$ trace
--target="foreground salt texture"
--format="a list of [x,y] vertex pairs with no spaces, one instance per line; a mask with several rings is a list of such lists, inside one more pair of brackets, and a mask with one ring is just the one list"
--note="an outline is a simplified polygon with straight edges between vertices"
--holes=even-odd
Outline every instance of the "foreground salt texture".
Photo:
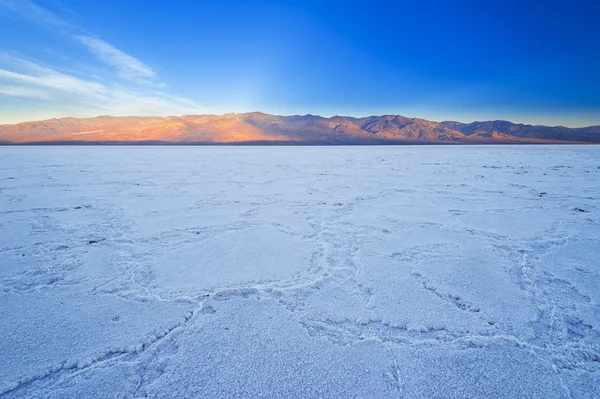
[[200,398],[215,397],[600,398],[600,146],[523,146],[465,147],[410,146],[392,147],[0,147],[0,396],[8,398]]

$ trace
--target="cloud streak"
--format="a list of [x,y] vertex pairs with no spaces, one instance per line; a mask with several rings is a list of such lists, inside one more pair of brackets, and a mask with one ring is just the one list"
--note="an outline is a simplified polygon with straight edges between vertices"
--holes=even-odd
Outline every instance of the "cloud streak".
[[28,0],[0,0],[0,6],[8,10],[22,19],[29,21],[49,29],[59,28],[59,32],[66,35],[72,39],[86,47],[94,56],[105,64],[116,69],[118,77],[138,83],[145,83],[157,86],[164,86],[164,84],[157,81],[158,77],[152,68],[134,57],[120,50],[111,44],[77,26],[66,21],[50,11]]
[[0,7],[3,7],[22,18],[31,22],[50,28],[75,28],[73,26],[51,12],[28,0],[0,0]]
[[156,74],[153,69],[135,58],[127,54],[101,39],[90,36],[77,36],[77,39],[82,43],[103,62],[116,68],[120,77],[125,79],[139,81],[148,81],[156,78]]
[[83,46],[104,65],[109,66],[112,76],[108,79],[102,79],[89,73],[88,64],[66,73],[56,66],[47,66],[36,60],[32,61],[0,52],[0,101],[7,102],[9,106],[0,111],[0,124],[10,120],[10,124],[16,122],[14,115],[32,115],[26,117],[32,119],[41,119],[53,116],[94,116],[100,114],[124,115],[163,116],[176,114],[193,113],[206,110],[194,101],[162,91],[166,85],[160,80],[153,68],[82,28],[72,24],[51,12],[29,0],[0,0],[0,8],[8,11],[23,20],[54,31]]
[[[171,95],[160,91],[154,91],[146,92],[119,85],[108,85],[92,80],[79,78],[33,62],[4,54],[0,54],[0,97],[5,96],[15,98],[28,99],[38,106],[34,108],[52,109],[56,112],[68,112],[64,116],[95,116],[99,114],[157,116],[163,116],[186,113],[195,113],[203,110],[202,106],[189,99]],[[37,118],[45,118],[41,112]]]

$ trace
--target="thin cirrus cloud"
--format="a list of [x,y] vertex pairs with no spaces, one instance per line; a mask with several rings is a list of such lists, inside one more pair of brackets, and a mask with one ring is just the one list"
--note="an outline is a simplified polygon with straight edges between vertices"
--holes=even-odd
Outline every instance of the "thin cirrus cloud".
[[156,78],[156,74],[153,69],[140,61],[109,44],[101,39],[89,36],[77,36],[77,39],[82,43],[94,54],[101,60],[107,64],[116,68],[120,77],[128,80],[145,81],[151,80]]
[[56,29],[59,34],[84,46],[102,65],[109,66],[113,72],[109,72],[102,79],[87,72],[85,67],[67,71],[59,66],[47,65],[30,57],[13,55],[0,51],[0,97],[5,97],[5,112],[0,111],[0,123],[15,123],[23,119],[15,120],[11,115],[31,115],[26,118],[44,118],[54,116],[94,116],[100,114],[127,115],[164,115],[188,113],[195,113],[206,109],[190,99],[170,94],[164,91],[166,84],[162,82],[153,68],[82,28],[74,25],[47,10],[28,0],[0,0],[0,8],[7,10],[23,20],[50,29]]
[[46,9],[28,0],[0,0],[0,6],[24,19],[49,28],[71,29],[75,27]]
[[136,91],[130,87],[117,85],[108,85],[95,81],[74,76],[34,62],[5,54],[0,54],[0,95],[12,97],[18,97],[51,104],[57,112],[70,112],[78,116],[87,116],[92,109],[95,114],[99,113],[149,115],[159,115],[179,113],[192,113],[201,107],[192,100],[175,96],[159,91],[151,93]]
[[90,52],[107,65],[117,69],[119,77],[140,82],[149,82],[157,77],[152,68],[130,55],[124,52],[107,42],[90,34],[79,34],[83,29],[72,24],[66,21],[49,11],[28,0],[0,0],[0,7],[4,7],[16,15],[23,19],[37,24],[47,28],[59,28],[59,32],[64,34],[84,45]]

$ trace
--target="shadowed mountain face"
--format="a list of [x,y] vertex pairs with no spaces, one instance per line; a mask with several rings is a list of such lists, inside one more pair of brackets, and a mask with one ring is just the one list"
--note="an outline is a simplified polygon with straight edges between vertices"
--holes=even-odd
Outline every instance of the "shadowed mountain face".
[[466,124],[458,122],[442,122],[439,124],[446,127],[460,132],[469,137],[509,137],[523,139],[533,139],[563,141],[600,142],[600,126],[595,126],[580,128],[569,128],[561,126],[551,127],[547,126],[516,124],[506,121],[488,121],[486,122],[475,122]]
[[600,142],[600,126],[581,128],[551,127],[516,124],[504,121],[476,122],[467,124],[456,122],[436,122],[394,115],[374,116],[359,118],[334,116],[330,118],[310,115],[298,116],[278,116],[255,112],[253,113],[216,115],[193,115],[162,117],[119,117],[103,116],[92,118],[65,118],[0,126],[0,142],[16,144],[23,143],[80,142],[106,143],[117,142],[141,143],[146,142],[177,143],[245,143],[272,142],[328,144],[454,143],[510,143]]

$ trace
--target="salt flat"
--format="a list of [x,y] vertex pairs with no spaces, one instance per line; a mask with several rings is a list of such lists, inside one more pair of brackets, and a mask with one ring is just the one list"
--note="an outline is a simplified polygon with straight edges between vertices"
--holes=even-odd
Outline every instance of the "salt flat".
[[600,146],[231,147],[52,147],[0,147],[0,396],[4,398],[201,398],[215,397],[600,398]]

